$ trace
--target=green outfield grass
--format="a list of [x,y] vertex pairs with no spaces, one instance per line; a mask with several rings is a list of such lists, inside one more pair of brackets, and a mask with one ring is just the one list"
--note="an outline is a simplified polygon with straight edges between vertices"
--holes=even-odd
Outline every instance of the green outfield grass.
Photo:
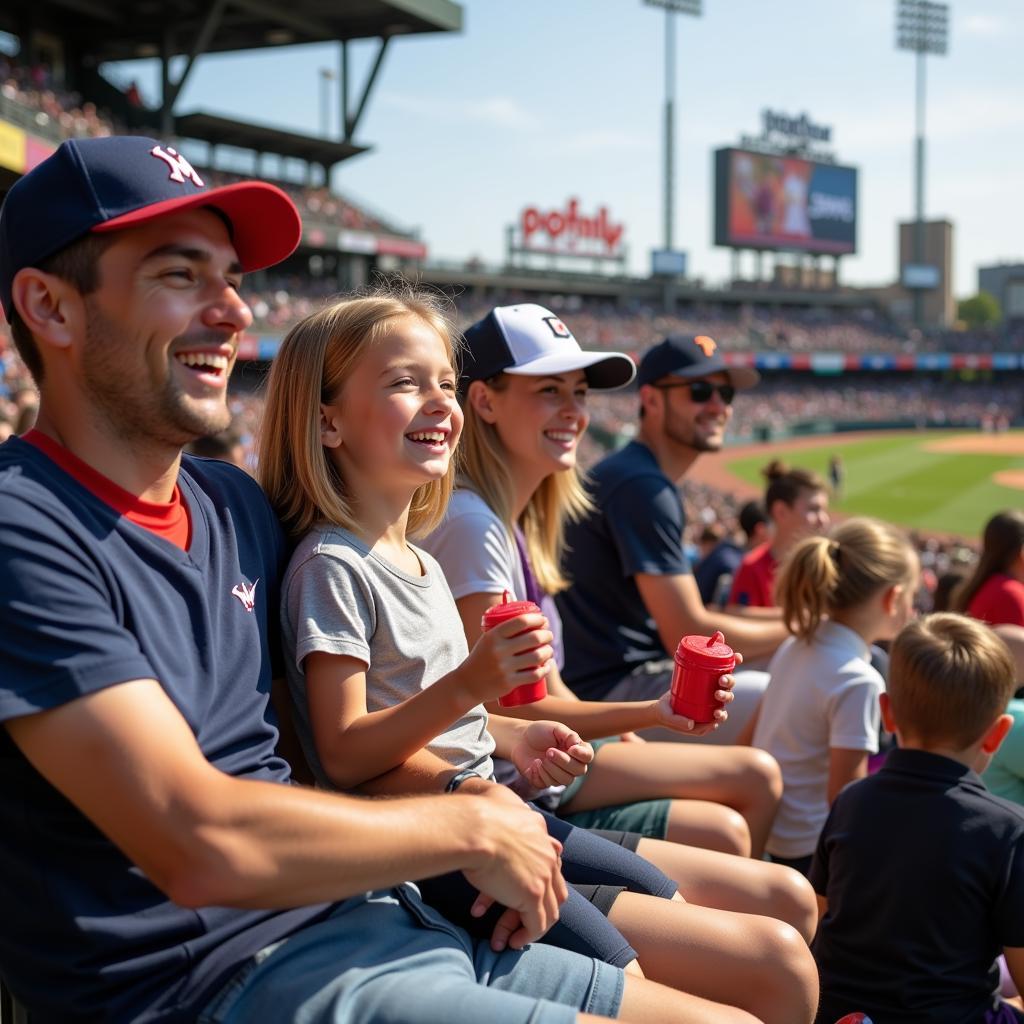
[[969,538],[977,538],[989,517],[1000,509],[1024,506],[1024,491],[993,484],[992,474],[1005,469],[1024,469],[1024,457],[1014,456],[950,454],[925,451],[928,442],[958,436],[949,430],[844,441],[841,434],[825,447],[787,450],[784,443],[765,450],[764,454],[730,460],[725,452],[728,467],[736,476],[760,486],[764,481],[759,472],[773,456],[781,458],[788,464],[812,469],[825,476],[831,454],[839,454],[845,466],[845,483],[842,498],[833,503],[836,509],[848,515],[872,515],[909,527],[960,534]]

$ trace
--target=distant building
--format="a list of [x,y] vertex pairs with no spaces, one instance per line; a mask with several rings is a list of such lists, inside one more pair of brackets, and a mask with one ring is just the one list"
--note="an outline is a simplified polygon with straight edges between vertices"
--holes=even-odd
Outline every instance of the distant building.
[[1005,321],[1024,321],[1024,262],[1013,264],[1000,264],[989,267],[980,267],[978,273],[978,290],[990,293],[998,300]]

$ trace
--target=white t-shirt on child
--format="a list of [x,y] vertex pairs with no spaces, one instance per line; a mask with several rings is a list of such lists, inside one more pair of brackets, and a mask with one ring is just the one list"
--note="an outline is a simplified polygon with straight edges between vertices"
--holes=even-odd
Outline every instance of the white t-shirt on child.
[[763,698],[752,744],[772,754],[780,764],[784,783],[783,798],[766,846],[769,853],[779,857],[797,858],[812,854],[829,811],[827,791],[831,748],[877,752],[880,713],[878,697],[885,687],[881,676],[871,665],[868,644],[853,629],[827,620],[820,625],[809,643],[791,637],[782,644],[769,664],[770,681]]

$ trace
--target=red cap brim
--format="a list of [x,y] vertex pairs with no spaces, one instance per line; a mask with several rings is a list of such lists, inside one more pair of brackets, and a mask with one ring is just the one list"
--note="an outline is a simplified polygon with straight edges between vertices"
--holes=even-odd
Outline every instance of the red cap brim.
[[117,230],[145,223],[172,213],[207,206],[217,209],[229,220],[232,228],[232,241],[244,271],[250,272],[272,266],[287,258],[298,247],[302,231],[301,218],[291,198],[280,188],[265,182],[246,181],[196,193],[190,196],[150,204],[97,225],[91,230],[101,233]]

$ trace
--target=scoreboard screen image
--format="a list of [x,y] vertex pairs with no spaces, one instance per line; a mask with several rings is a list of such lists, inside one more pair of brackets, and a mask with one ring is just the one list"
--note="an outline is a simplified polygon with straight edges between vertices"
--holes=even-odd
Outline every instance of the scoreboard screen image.
[[797,251],[815,254],[853,254],[856,250],[857,172],[855,168],[817,162],[797,157],[781,156],[730,148],[715,151],[715,244],[736,248]]

